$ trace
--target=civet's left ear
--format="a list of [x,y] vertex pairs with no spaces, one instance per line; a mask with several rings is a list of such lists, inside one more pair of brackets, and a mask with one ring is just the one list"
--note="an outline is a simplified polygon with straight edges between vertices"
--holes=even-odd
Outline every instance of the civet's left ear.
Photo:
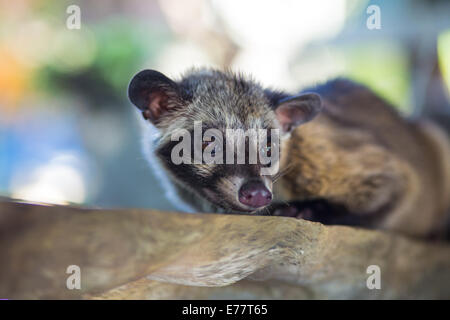
[[282,127],[283,132],[287,133],[291,131],[296,127],[313,119],[322,109],[322,102],[320,96],[314,93],[308,93],[306,94],[301,94],[296,96],[292,96],[279,100],[275,110],[276,116]]
[[128,95],[131,102],[142,111],[143,117],[156,125],[158,125],[163,117],[183,107],[184,103],[183,96],[178,84],[173,81],[160,72],[153,70],[143,70],[134,76],[131,81],[128,88]]

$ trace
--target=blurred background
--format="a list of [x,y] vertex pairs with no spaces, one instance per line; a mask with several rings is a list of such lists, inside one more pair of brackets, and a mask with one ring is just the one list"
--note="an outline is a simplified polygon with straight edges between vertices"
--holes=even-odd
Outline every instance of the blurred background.
[[[264,85],[295,91],[337,76],[345,76],[368,85],[404,113],[416,117],[430,111],[449,112],[448,95],[450,84],[450,1],[401,0],[391,1],[338,0],[294,1],[244,0],[74,1],[0,1],[0,195],[40,202],[63,204],[71,203],[105,208],[130,207],[174,209],[166,199],[162,188],[140,152],[140,140],[136,112],[126,96],[127,84],[134,74],[144,68],[156,69],[174,78],[192,66],[208,66],[231,69],[251,74]],[[71,14],[65,11],[71,4],[81,8],[81,29],[68,29],[65,22]],[[371,4],[380,7],[381,29],[369,29],[366,22],[374,12],[367,9]]]

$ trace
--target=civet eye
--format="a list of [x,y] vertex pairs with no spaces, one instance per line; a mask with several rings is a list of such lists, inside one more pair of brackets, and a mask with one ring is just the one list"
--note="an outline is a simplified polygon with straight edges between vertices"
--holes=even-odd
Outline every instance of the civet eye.
[[202,146],[202,150],[204,151],[207,146],[211,143],[213,142],[211,141],[203,141]]
[[[202,146],[202,151],[204,151],[206,147],[212,143],[214,141],[203,141]],[[216,152],[217,150],[218,152],[219,146],[216,145],[214,149],[211,152],[211,156],[215,156]]]
[[272,156],[271,155],[271,147],[268,143],[268,145],[264,146],[261,148],[261,152],[265,154],[268,157]]

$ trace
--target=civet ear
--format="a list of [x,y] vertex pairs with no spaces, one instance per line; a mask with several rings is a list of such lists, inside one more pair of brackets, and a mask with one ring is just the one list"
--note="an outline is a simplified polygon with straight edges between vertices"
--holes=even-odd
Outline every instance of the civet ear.
[[135,75],[132,79],[128,87],[128,96],[131,102],[142,111],[143,117],[156,125],[160,122],[161,118],[168,113],[177,109],[183,106],[183,102],[178,85],[173,81],[160,72],[153,70],[143,70]]
[[282,127],[282,131],[286,133],[292,131],[296,127],[313,119],[322,109],[322,102],[320,96],[314,93],[308,93],[295,96],[291,96],[280,100],[275,108],[276,116]]

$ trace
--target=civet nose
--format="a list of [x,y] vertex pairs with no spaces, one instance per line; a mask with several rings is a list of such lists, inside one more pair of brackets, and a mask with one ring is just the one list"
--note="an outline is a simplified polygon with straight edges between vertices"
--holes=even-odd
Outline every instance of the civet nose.
[[238,196],[241,203],[248,206],[256,209],[264,206],[270,203],[272,199],[272,194],[265,186],[262,182],[256,181],[248,182],[241,186]]

